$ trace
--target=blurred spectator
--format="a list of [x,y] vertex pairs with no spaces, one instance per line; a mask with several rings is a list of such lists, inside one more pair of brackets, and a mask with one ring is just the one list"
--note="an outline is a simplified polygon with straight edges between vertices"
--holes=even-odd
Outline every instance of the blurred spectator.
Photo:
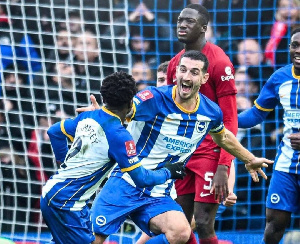
[[277,0],[277,6],[275,16],[275,21],[270,28],[266,29],[264,34],[271,37],[270,38],[265,45],[265,58],[268,64],[273,65],[276,69],[286,65],[290,62],[289,60],[289,56],[287,52],[289,48],[289,41],[290,33],[296,28],[300,26],[300,0]]
[[59,30],[58,28],[56,35],[56,39],[54,49],[50,51],[49,56],[47,57],[50,61],[50,63],[54,62],[65,61],[69,62],[73,59],[72,54],[72,45],[70,37],[71,36],[69,32],[64,28],[60,28]]
[[103,63],[105,62],[100,63],[99,56],[100,55],[98,46],[98,42],[95,34],[91,30],[87,30],[80,34],[76,40],[76,44],[74,48],[74,63],[76,79],[75,81],[76,95],[77,102],[81,105],[85,105],[89,103],[89,95],[88,91],[90,91],[98,94],[100,89],[100,81],[103,77],[108,75],[112,73],[113,69],[112,64]]
[[12,138],[12,142],[14,150],[18,152],[25,152],[26,148],[25,144],[27,136],[29,135],[34,125],[33,109],[32,98],[30,93],[30,89],[28,85],[26,85],[26,76],[22,74],[22,70],[20,69],[20,73],[16,73],[14,66],[10,66],[7,70],[3,72],[3,78],[2,89],[4,94],[5,100],[5,110],[7,111],[7,115],[6,119]]
[[169,63],[169,61],[167,61],[163,63],[158,66],[157,71],[157,77],[156,86],[158,87],[167,85],[167,70]]
[[139,62],[134,63],[132,67],[132,72],[131,70],[132,75],[136,82],[138,91],[145,89],[147,86],[151,85],[155,85],[155,80],[154,82],[153,74],[150,68],[149,64],[146,63],[141,61],[137,61]]
[[209,21],[207,27],[207,29],[205,33],[205,39],[210,42],[212,43],[216,43],[216,35],[214,27],[212,25],[212,21]]
[[298,244],[300,240],[300,230],[290,230],[292,231],[287,232],[284,237],[283,244]]
[[[0,150],[0,158],[1,162],[0,164],[2,179],[0,183],[1,192],[0,203],[2,207],[5,211],[2,217],[6,223],[2,225],[2,230],[11,231],[12,225],[14,225],[14,231],[22,232],[27,231],[27,227],[23,223],[25,219],[29,217],[31,222],[36,222],[34,211],[35,213],[39,208],[39,199],[38,197],[41,193],[41,184],[36,184],[35,171],[38,172],[38,169],[33,170],[32,166],[28,165],[24,158],[14,154],[12,150],[8,147],[2,147]],[[32,213],[28,213],[29,211],[33,211]]]
[[[128,16],[128,20],[130,28],[130,38],[134,40],[132,45],[132,40],[130,40],[133,57],[133,63],[140,59],[150,63],[152,69],[156,68],[159,63],[169,60],[171,57],[172,46],[169,41],[175,37],[175,33],[173,30],[171,25],[166,20],[162,18],[158,18],[156,14],[150,9],[144,1],[137,1],[129,3],[131,6],[136,3],[133,9],[130,7],[130,12]],[[124,28],[124,24],[126,20],[125,16],[123,16],[113,22],[121,24],[119,25],[114,25],[113,28],[108,27],[105,35],[112,37],[112,30],[115,36],[126,36],[126,29]],[[125,41],[119,38],[116,42],[116,46],[122,45]],[[149,0],[147,3],[151,4]],[[146,44],[149,47],[147,49]],[[149,45],[145,43],[151,44]],[[142,44],[142,48],[140,47]]]
[[243,40],[238,43],[238,48],[237,59],[238,65],[251,66],[256,66],[261,65],[261,64],[263,60],[263,53],[261,49],[260,45],[257,41],[253,39],[248,38]]
[[74,82],[71,80],[74,79],[75,74],[73,66],[67,63],[63,62],[52,64],[52,66],[49,66],[48,75],[45,82],[43,76],[35,76],[35,88],[34,92],[37,112],[41,115],[48,113],[58,116],[61,118],[67,117],[71,117],[75,116],[75,109],[76,107],[74,95],[75,96]]
[[257,97],[259,90],[259,84],[258,84],[252,80],[252,79],[247,72],[247,70],[245,66],[241,66],[243,67],[238,68],[235,73],[235,82],[237,91],[237,95],[241,95],[246,97],[248,98],[250,102],[254,102],[254,101]]
[[233,39],[239,39],[241,40],[247,37],[257,38],[261,36],[261,30],[264,29],[264,25],[268,24],[272,19],[271,10],[273,6],[273,0],[266,0],[262,1],[256,0],[255,1],[237,0],[228,1],[220,0],[212,1],[214,0],[203,0],[202,5],[207,8],[209,12],[214,13],[213,20],[217,26],[217,30],[221,35],[224,40],[229,37],[229,41],[233,36]]

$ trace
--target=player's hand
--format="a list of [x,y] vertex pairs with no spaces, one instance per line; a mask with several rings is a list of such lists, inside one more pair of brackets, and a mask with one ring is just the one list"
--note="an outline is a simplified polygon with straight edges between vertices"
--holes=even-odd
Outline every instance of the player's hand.
[[290,139],[291,146],[293,150],[298,150],[299,152],[300,148],[300,133],[293,133],[294,134],[290,134],[288,137],[288,139]]
[[236,193],[230,192],[228,196],[225,200],[224,202],[223,200],[223,205],[227,207],[231,207],[235,205],[237,201],[237,196],[234,194]]
[[186,174],[185,171],[184,167],[184,163],[180,162],[176,163],[172,163],[174,164],[168,163],[164,166],[164,167],[168,169],[170,171],[171,175],[171,179],[183,179]]
[[266,159],[267,158],[259,158],[255,157],[255,158],[245,165],[246,170],[249,172],[254,182],[259,182],[258,174],[259,174],[266,180],[267,180],[267,176],[266,175],[262,169],[262,167],[267,168],[268,166],[268,164],[270,164],[274,163],[274,161]]
[[225,165],[218,165],[218,166],[217,170],[213,179],[212,187],[210,191],[210,193],[216,192],[215,193],[215,200],[219,201],[219,203],[220,203],[226,199],[229,193],[228,186],[228,167]]
[[94,95],[90,95],[90,99],[92,103],[91,105],[87,107],[77,108],[76,111],[77,112],[92,111],[100,109],[100,106],[97,101]]

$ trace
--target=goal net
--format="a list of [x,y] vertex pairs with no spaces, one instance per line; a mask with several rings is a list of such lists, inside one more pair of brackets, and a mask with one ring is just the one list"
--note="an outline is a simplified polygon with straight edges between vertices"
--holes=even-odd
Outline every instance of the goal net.
[[[101,102],[99,92],[101,81],[105,76],[113,72],[122,70],[131,73],[139,84],[152,85],[156,83],[156,70],[159,64],[169,60],[184,47],[176,38],[177,18],[181,10],[189,3],[202,3],[210,12],[210,20],[206,34],[206,39],[220,46],[230,58],[236,70],[237,99],[239,112],[252,106],[261,89],[274,70],[289,63],[288,48],[291,32],[299,23],[300,10],[299,1],[294,0],[287,6],[276,5],[276,1],[262,1],[184,0],[180,1],[136,0],[0,0],[0,167],[0,236],[24,243],[30,241],[44,243],[50,241],[50,233],[42,219],[39,206],[42,185],[55,173],[58,167],[55,161],[46,131],[54,123],[64,118],[76,116],[75,109],[90,104],[89,97],[92,93]],[[232,208],[228,208],[217,218],[215,227],[217,231],[254,231],[262,233],[265,225],[265,203],[269,181],[262,180],[254,185],[242,162],[236,162],[236,179],[235,192],[238,198],[237,204]],[[256,155],[274,159],[282,134],[282,109],[278,107],[272,112],[265,122],[254,128],[238,131],[238,138],[242,144]],[[134,243],[141,232],[129,219],[117,235],[110,237],[109,241],[120,243]],[[299,214],[295,214],[292,219],[290,229],[300,228]],[[289,12],[283,26],[275,19],[282,14],[280,10]],[[277,31],[278,37],[275,42],[270,39],[272,30]],[[273,167],[269,167],[266,171],[270,179]]]

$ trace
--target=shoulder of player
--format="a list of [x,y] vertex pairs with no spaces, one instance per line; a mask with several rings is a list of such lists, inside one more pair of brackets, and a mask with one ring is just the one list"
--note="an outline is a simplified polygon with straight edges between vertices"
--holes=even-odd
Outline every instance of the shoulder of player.
[[201,93],[199,93],[200,95],[200,104],[199,109],[204,106],[205,107],[209,107],[214,110],[217,111],[219,109],[220,109],[218,104],[213,101],[206,96]]
[[226,62],[225,66],[226,65],[228,65],[232,64],[229,58],[226,54],[223,49],[222,49],[218,46],[212,43],[209,42],[208,41],[202,51],[207,57],[210,64],[218,64]]
[[292,69],[292,64],[290,64],[280,68],[273,73],[270,77],[268,81],[269,82],[275,82],[279,81],[280,83],[284,82],[288,79],[293,78]]
[[136,97],[143,102],[149,100],[158,100],[163,96],[166,94],[168,94],[170,89],[168,88],[173,86],[168,86],[158,87],[150,86],[141,91],[136,94]]

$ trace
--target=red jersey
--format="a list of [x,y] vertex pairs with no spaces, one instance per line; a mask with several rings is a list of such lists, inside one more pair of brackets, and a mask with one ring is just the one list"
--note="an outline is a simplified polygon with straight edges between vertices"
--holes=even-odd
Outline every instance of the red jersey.
[[[200,87],[200,92],[219,105],[223,113],[223,120],[226,128],[236,135],[237,131],[237,109],[235,96],[237,92],[235,85],[234,74],[234,68],[229,58],[220,47],[207,41],[201,52],[206,55],[209,62],[208,70],[209,76],[208,82]],[[219,159],[219,164],[223,164],[230,167],[231,162],[234,157],[222,149],[222,150],[214,143],[210,135],[207,135],[206,137],[194,154],[200,154],[207,158]],[[183,50],[170,60],[167,72],[167,85],[176,84],[176,80],[175,76],[177,67],[179,63],[181,55],[186,51]],[[187,167],[192,166],[188,164]]]

